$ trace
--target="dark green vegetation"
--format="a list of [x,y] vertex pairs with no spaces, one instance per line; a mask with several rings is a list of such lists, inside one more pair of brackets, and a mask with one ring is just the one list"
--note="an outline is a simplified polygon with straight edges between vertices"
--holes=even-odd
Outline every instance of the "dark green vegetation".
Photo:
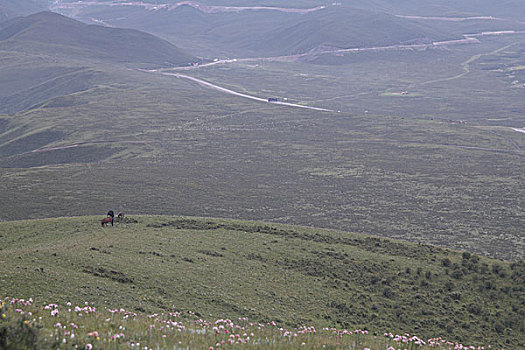
[[40,330],[31,327],[25,323],[23,319],[19,319],[9,323],[0,321],[0,348],[6,350],[29,349],[39,349],[56,347],[57,344],[53,344],[45,339],[41,334]]
[[425,337],[442,336],[468,343],[486,343],[512,348],[523,347],[525,291],[525,264],[509,263],[425,245],[420,245],[354,234],[300,227],[226,220],[154,216],[132,217],[117,227],[100,228],[98,218],[90,217],[0,223],[0,263],[2,267],[0,278],[0,294],[60,303],[92,301],[99,307],[121,307],[150,312],[161,310],[191,310],[207,318],[248,316],[251,320],[280,322],[286,325],[312,324],[317,326],[364,327],[373,332],[393,331],[402,334],[407,332]]

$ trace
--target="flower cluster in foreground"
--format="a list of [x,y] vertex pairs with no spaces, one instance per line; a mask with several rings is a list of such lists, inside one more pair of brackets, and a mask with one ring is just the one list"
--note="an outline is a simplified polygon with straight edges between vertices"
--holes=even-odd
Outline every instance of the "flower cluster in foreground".
[[237,320],[223,319],[209,321],[196,317],[194,313],[183,314],[179,312],[172,312],[147,315],[119,309],[98,309],[88,302],[81,305],[73,305],[69,302],[62,306],[58,304],[36,305],[33,300],[5,298],[0,303],[0,329],[16,329],[4,339],[0,338],[0,348],[4,341],[30,348],[29,342],[36,342],[37,347],[51,347],[61,349],[118,349],[122,348],[141,349],[203,349],[212,350],[236,348],[283,349],[314,348],[374,350],[378,349],[387,350],[441,349],[446,350],[483,350],[482,346],[467,346],[437,338],[425,341],[415,336],[386,333],[382,335],[372,335],[366,330],[352,330],[329,328],[318,330],[312,326],[303,326],[296,328],[283,328],[275,322],[260,323],[251,321],[245,317]]

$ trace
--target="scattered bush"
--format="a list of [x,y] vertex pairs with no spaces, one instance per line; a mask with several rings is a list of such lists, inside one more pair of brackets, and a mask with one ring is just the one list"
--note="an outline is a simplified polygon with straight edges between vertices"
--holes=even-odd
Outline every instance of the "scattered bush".
[[16,321],[10,322],[5,321],[0,324],[0,349],[10,350],[27,349],[39,349],[46,348],[43,341],[39,337],[38,330],[29,326],[25,318],[22,318]]
[[387,287],[386,286],[383,290],[383,296],[387,298],[392,298],[394,296],[394,292],[391,288]]
[[452,272],[451,277],[455,278],[456,279],[461,279],[463,275],[463,274],[460,270],[456,270]]
[[495,331],[499,334],[503,334],[505,328],[504,327],[502,323],[500,322],[495,322],[494,327]]

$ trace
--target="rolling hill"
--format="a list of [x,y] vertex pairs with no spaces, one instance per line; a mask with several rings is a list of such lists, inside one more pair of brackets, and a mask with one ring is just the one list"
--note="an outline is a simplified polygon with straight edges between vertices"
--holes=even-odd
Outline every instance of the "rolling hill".
[[99,217],[81,217],[0,223],[0,263],[3,268],[0,277],[0,295],[36,299],[40,302],[81,303],[88,300],[98,307],[123,307],[127,309],[152,312],[174,310],[193,311],[205,317],[245,317],[259,322],[275,321],[286,326],[313,325],[320,327],[360,327],[374,333],[390,330],[399,334],[410,333],[426,337],[440,336],[472,344],[480,344],[511,348],[523,347],[525,289],[524,285],[525,267],[523,263],[508,263],[426,245],[419,245],[361,235],[312,228],[227,220],[157,216],[136,216],[115,227],[100,228]]
[[16,113],[33,107],[44,101],[59,96],[80,92],[101,84],[108,84],[112,79],[108,77],[114,69],[109,69],[109,65],[127,65],[134,68],[155,67],[181,65],[196,60],[193,56],[184,53],[173,45],[152,35],[140,32],[136,30],[107,28],[102,26],[88,25],[52,12],[41,12],[29,16],[16,18],[0,24],[0,48],[3,52],[5,62],[0,70],[0,77],[5,83],[0,88],[0,113]]
[[333,47],[344,48],[383,45],[392,45],[410,41],[424,41],[456,38],[458,34],[453,34],[443,29],[438,30],[428,25],[380,12],[358,9],[351,6],[330,6],[324,9],[305,14],[290,13],[266,10],[216,13],[206,13],[185,4],[174,9],[163,8],[155,11],[136,8],[123,8],[109,9],[105,7],[95,7],[78,17],[88,22],[93,18],[99,18],[102,22],[121,27],[135,28],[156,34],[206,55],[221,54],[248,56],[265,56],[301,53],[320,47]]
[[408,20],[384,13],[358,9],[350,6],[332,6],[325,9],[306,14],[285,24],[271,30],[250,43],[246,43],[247,47],[253,50],[261,50],[272,55],[280,55],[302,53],[317,49],[368,47],[393,45],[407,43],[427,42],[454,38],[454,34],[438,31],[427,25]]
[[[525,11],[525,7],[522,2],[507,0],[503,6],[492,1],[464,1],[460,2],[427,0],[423,1],[406,0],[400,1],[385,0],[365,1],[360,0],[338,2],[328,5],[318,1],[290,1],[265,2],[259,1],[197,1],[181,6],[160,2],[153,2],[123,6],[113,5],[108,7],[108,2],[102,1],[86,4],[55,4],[52,9],[72,16],[88,23],[103,23],[110,26],[133,28],[153,33],[171,41],[187,50],[206,56],[220,55],[233,56],[262,56],[300,53],[318,48],[335,47],[339,48],[366,47],[381,45],[394,45],[399,43],[429,40],[447,40],[462,38],[462,34],[492,30],[524,29],[525,25],[520,19]],[[484,20],[480,18],[468,24],[450,21],[419,21],[402,16],[474,17],[479,16],[489,17]],[[304,14],[274,10],[266,10],[265,7],[304,9],[318,9]],[[227,6],[238,6],[244,9],[254,5],[258,10],[233,11]],[[215,6],[212,12],[205,5]]]
[[128,63],[138,65],[171,66],[185,64],[195,58],[185,53],[173,45],[152,35],[135,30],[109,28],[96,25],[88,25],[52,12],[42,12],[25,17],[17,18],[0,24],[0,49],[46,54],[52,56],[99,60],[115,63]]

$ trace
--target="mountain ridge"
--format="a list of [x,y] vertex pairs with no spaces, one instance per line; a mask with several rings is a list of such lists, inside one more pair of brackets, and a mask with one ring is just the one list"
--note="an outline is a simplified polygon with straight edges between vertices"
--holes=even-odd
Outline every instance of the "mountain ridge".
[[0,89],[0,113],[14,114],[40,105],[45,101],[58,96],[65,96],[109,83],[111,74],[124,69],[169,67],[184,65],[197,60],[194,56],[187,54],[171,43],[147,33],[132,29],[118,29],[86,24],[56,13],[46,11],[23,17],[19,17],[0,23],[0,48],[5,54],[7,65],[3,66],[0,76],[6,83]]
[[400,20],[401,18],[382,12],[359,9],[349,6],[332,6],[303,16],[269,32],[262,36],[254,43],[249,45],[250,49],[255,49],[257,45],[261,45],[268,51],[277,54],[291,54],[302,53],[325,46],[343,49],[358,47],[367,47],[395,45],[413,41],[433,41],[448,38],[457,38],[454,34],[435,29],[427,25],[408,20]]
[[5,49],[13,49],[50,54],[54,56],[78,57],[105,60],[115,63],[127,63],[164,66],[180,65],[193,61],[194,57],[183,52],[173,44],[149,34],[132,29],[125,29],[109,28],[97,25],[89,25],[53,12],[45,11],[23,17],[19,17],[3,23],[0,27],[0,46]]

